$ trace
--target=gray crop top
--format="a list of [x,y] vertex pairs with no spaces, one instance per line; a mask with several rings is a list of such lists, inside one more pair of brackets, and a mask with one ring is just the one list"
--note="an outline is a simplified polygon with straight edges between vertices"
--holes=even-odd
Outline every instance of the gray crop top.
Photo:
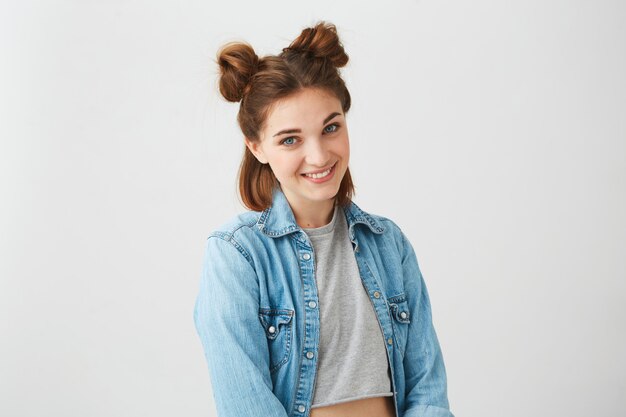
[[312,242],[315,259],[315,275],[319,301],[320,327],[320,338],[317,369],[312,408],[336,404],[358,399],[382,396],[392,396],[390,371],[384,339],[371,302],[362,283],[351,243],[349,239],[347,222],[342,209],[336,204],[331,223],[318,228],[303,228]]

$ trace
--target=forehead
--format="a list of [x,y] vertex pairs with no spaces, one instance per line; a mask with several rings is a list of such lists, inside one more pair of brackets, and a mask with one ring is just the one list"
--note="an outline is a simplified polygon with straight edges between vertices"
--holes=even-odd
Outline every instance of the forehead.
[[266,130],[271,130],[275,129],[304,127],[306,125],[320,125],[329,114],[336,111],[337,112],[343,113],[340,101],[334,94],[318,89],[304,89],[294,94],[276,101],[269,110],[266,122]]

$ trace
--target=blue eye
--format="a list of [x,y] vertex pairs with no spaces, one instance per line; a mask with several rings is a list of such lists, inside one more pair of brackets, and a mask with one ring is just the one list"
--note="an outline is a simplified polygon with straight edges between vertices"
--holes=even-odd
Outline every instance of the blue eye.
[[290,145],[296,144],[295,143],[295,138],[293,137],[289,137],[287,138],[286,138],[280,142],[281,144]]
[[[329,125],[324,128],[324,132],[327,133],[332,133],[338,130],[339,126],[337,123],[335,123],[330,125]],[[329,128],[334,128],[331,130],[326,130]]]

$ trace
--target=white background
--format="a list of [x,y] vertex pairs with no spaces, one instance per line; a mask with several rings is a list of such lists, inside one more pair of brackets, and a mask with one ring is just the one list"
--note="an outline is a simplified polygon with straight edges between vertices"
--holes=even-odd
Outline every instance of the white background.
[[118,417],[135,416],[215,416],[207,367],[192,319],[205,239],[212,229],[243,209],[236,195],[236,174],[244,142],[235,120],[238,104],[224,102],[217,93],[215,52],[227,40],[248,40],[260,55],[277,53],[306,27],[322,19],[335,23],[351,61],[342,71],[354,101],[348,119],[352,151],[351,167],[357,188],[356,201],[364,210],[394,219],[412,240],[430,293],[434,319],[447,367],[450,407],[457,417],[623,416],[626,369],[626,5],[618,0],[406,1],[367,3],[360,1],[269,2],[149,1],[2,1],[0,5],[0,416]]

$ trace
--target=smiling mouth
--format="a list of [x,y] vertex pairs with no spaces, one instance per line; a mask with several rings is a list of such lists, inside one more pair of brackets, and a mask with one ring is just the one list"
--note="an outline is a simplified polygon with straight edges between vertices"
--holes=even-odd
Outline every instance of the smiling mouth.
[[320,179],[325,177],[329,175],[335,167],[336,165],[336,161],[335,164],[328,169],[320,173],[312,174],[300,174],[302,175],[311,178],[316,179]]

